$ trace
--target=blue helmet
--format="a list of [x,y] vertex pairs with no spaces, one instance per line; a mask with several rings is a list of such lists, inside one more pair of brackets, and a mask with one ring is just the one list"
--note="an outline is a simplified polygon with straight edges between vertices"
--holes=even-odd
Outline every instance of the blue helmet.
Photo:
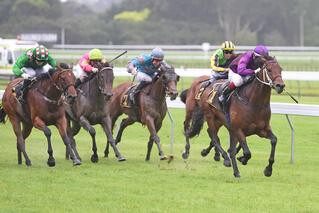
[[152,59],[163,60],[164,58],[164,53],[162,49],[158,47],[157,47],[152,50],[151,55]]
[[268,56],[269,54],[269,52],[267,48],[265,47],[267,46],[261,45],[257,45],[254,50],[254,53],[261,56]]

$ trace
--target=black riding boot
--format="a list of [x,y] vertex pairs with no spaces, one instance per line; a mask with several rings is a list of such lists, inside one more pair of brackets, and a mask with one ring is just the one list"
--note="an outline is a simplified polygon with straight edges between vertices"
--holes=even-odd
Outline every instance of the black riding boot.
[[129,97],[131,101],[132,104],[135,105],[135,97],[144,87],[145,86],[150,83],[146,81],[142,81],[136,86],[138,87],[135,87],[129,95]]
[[80,79],[76,79],[75,84],[75,88],[76,88],[82,83]]
[[26,102],[24,100],[27,88],[31,83],[32,81],[28,79],[25,79],[23,82],[22,86],[19,85],[15,88],[16,98],[22,103]]
[[233,90],[228,86],[222,91],[222,94],[218,97],[220,98],[218,98],[222,105],[224,111],[225,109],[225,107],[227,99],[229,95]]

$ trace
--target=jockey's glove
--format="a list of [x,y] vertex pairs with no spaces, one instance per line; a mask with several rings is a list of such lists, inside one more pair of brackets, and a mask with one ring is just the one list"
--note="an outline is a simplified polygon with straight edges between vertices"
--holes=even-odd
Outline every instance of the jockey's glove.
[[262,68],[257,68],[255,71],[255,73],[258,73],[261,69]]
[[21,76],[25,79],[29,79],[31,76],[29,74],[25,73],[24,72]]
[[137,73],[137,71],[136,67],[133,67],[131,70],[131,74],[134,75],[138,74]]
[[95,66],[92,70],[93,74],[94,73],[98,72],[98,68],[95,68]]

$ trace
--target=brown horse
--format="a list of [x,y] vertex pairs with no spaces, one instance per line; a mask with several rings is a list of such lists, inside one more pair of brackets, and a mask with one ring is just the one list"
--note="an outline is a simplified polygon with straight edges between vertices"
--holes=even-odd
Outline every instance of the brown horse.
[[[113,68],[108,62],[96,64],[99,71],[95,74],[91,76],[89,81],[87,81],[79,86],[80,92],[72,106],[67,106],[67,110],[68,116],[72,121],[72,129],[68,128],[68,133],[72,140],[72,146],[74,150],[76,155],[80,158],[76,150],[76,146],[74,136],[77,135],[81,128],[82,127],[90,133],[92,140],[92,149],[93,153],[91,157],[91,162],[98,162],[98,158],[96,142],[95,138],[96,132],[92,125],[100,124],[102,127],[107,137],[107,141],[110,142],[119,161],[125,161],[125,159],[120,153],[117,147],[113,138],[111,129],[112,125],[111,119],[109,113],[109,108],[107,103],[112,96],[112,89],[114,77]],[[67,159],[70,153],[66,152]]]
[[[130,81],[120,85],[113,90],[114,95],[111,100],[110,105],[110,110],[113,127],[117,119],[121,114],[125,113],[128,117],[122,120],[116,139],[117,143],[121,141],[122,134],[124,129],[137,121],[144,125],[146,125],[150,133],[146,158],[146,162],[150,159],[150,155],[154,140],[158,148],[160,159],[163,160],[167,159],[162,150],[160,144],[160,139],[157,133],[160,129],[162,125],[162,122],[166,114],[167,110],[166,97],[165,99],[166,94],[169,95],[172,100],[176,98],[178,94],[176,87],[179,77],[175,72],[174,68],[167,65],[168,66],[162,67],[162,71],[159,75],[157,80],[153,81],[150,85],[147,85],[137,96],[137,105],[130,107],[123,105],[124,96],[127,96],[127,92],[132,85]],[[108,156],[108,145],[105,151],[105,155]]]
[[[271,89],[274,88],[279,95],[283,90],[285,85],[282,79],[281,73],[282,69],[276,60],[271,57],[263,58],[261,70],[255,74],[255,78],[251,83],[244,86],[235,92],[233,96],[230,96],[228,113],[225,115],[223,111],[211,106],[207,101],[209,94],[209,90],[205,90],[198,103],[203,112],[200,116],[205,116],[209,127],[209,134],[215,141],[219,140],[217,134],[219,128],[222,124],[229,130],[230,136],[230,146],[228,150],[231,159],[234,175],[236,177],[240,177],[240,175],[235,157],[236,153],[236,145],[238,141],[243,150],[244,155],[238,159],[245,165],[251,157],[251,153],[246,142],[246,136],[254,135],[255,134],[261,137],[270,139],[271,143],[271,151],[268,164],[264,171],[264,175],[268,177],[272,175],[272,166],[274,162],[275,153],[275,149],[277,142],[277,138],[271,130],[270,121],[271,114],[270,103]],[[216,143],[213,145],[217,146],[218,150],[222,150],[220,144]],[[187,144],[184,151],[187,152]]]
[[62,94],[65,94],[66,99],[72,102],[77,95],[74,85],[75,81],[75,77],[71,69],[63,69],[62,67],[58,66],[56,70],[50,70],[47,75],[35,80],[26,95],[26,104],[20,104],[12,90],[22,79],[18,78],[9,83],[4,93],[2,101],[2,106],[0,112],[0,121],[4,123],[6,115],[8,115],[10,121],[17,139],[18,164],[22,164],[22,152],[24,156],[26,165],[31,167],[31,162],[25,150],[25,140],[30,134],[33,127],[43,131],[47,139],[48,145],[48,151],[49,157],[47,163],[50,166],[55,166],[55,160],[53,156],[53,152],[51,142],[51,130],[46,126],[53,125],[57,127],[66,147],[70,151],[74,165],[80,165],[80,161],[76,157],[70,145],[70,139],[67,135],[67,122],[63,105],[63,99]]
[[[181,99],[186,105],[185,109],[186,109],[185,119],[184,124],[184,134],[186,139],[186,143],[185,150],[182,155],[183,159],[187,159],[189,155],[190,145],[189,140],[200,133],[202,127],[204,122],[203,110],[201,109],[199,104],[195,97],[198,93],[201,88],[202,82],[209,80],[209,76],[201,76],[194,80],[194,81],[189,89],[183,91],[180,95]],[[220,154],[221,152],[224,159],[224,166],[231,167],[230,160],[227,154],[224,150],[218,150],[218,146],[215,146],[215,154],[214,158],[216,162],[220,160]],[[215,143],[221,143],[218,137],[215,138],[211,136],[208,127],[207,131],[211,139],[210,145],[207,149],[203,149],[201,153],[203,157],[207,156],[212,148],[213,148]],[[221,125],[216,125],[217,133]],[[218,82],[222,82],[219,79]]]

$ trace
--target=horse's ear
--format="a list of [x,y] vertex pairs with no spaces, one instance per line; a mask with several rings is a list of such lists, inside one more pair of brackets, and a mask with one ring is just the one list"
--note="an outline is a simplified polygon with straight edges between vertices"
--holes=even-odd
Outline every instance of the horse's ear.
[[60,67],[63,69],[70,69],[70,66],[68,64],[64,63],[60,63],[59,66]]

